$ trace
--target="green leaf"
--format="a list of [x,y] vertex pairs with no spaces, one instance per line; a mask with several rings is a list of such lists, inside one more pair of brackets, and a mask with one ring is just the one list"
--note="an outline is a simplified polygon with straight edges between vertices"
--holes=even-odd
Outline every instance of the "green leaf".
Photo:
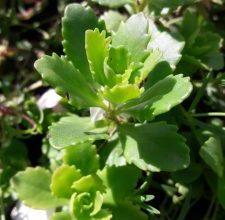
[[110,48],[108,60],[108,65],[113,69],[116,74],[123,74],[126,70],[127,69],[130,62],[130,57],[128,53],[127,49],[121,46],[116,48],[112,47]]
[[144,61],[144,59],[148,56],[148,52],[146,51],[148,43],[150,39],[150,35],[148,33],[148,22],[143,13],[138,13],[140,14],[133,15],[124,23],[122,22],[117,32],[113,34],[112,39],[112,46],[115,47],[123,46],[127,49],[131,56],[131,61],[135,62],[136,63]]
[[51,220],[73,220],[72,215],[71,217],[70,213],[66,212],[56,212],[56,214],[55,212],[51,218]]
[[111,102],[115,104],[119,104],[124,103],[131,99],[138,98],[141,96],[141,92],[144,90],[138,89],[140,88],[136,85],[129,84],[125,85],[123,85],[117,84],[119,85],[115,85],[112,89],[105,87],[103,94],[106,99]]
[[123,112],[127,112],[136,116],[141,120],[151,120],[156,116],[160,114],[164,113],[168,111],[173,107],[181,103],[185,99],[187,98],[192,90],[192,86],[188,77],[182,77],[182,75],[178,75],[174,76],[170,75],[165,78],[161,80],[156,83],[151,87],[145,91],[139,99],[132,100],[123,105],[119,106],[119,111]]
[[147,220],[148,218],[148,217],[139,207],[134,205],[130,202],[125,201],[121,202],[122,203],[116,206],[110,207],[110,210],[112,210],[113,220]]
[[96,16],[91,8],[85,8],[80,4],[69,4],[65,10],[64,16],[62,20],[62,33],[64,41],[63,40],[63,45],[66,54],[69,60],[73,62],[74,66],[79,69],[86,79],[87,80],[92,82],[91,76],[86,55],[85,46],[85,31],[87,30],[96,28],[98,25],[98,21]]
[[54,197],[51,193],[50,187],[51,177],[51,173],[47,170],[43,168],[40,167],[32,168],[29,167],[24,171],[19,172],[13,177],[11,182],[14,189],[18,194],[19,199],[23,201],[26,205],[31,207],[35,209],[48,209],[63,205],[64,204],[66,200],[58,199]]
[[104,148],[103,147],[100,153],[102,162],[102,163],[107,165],[111,167],[112,166],[118,167],[119,166],[125,166],[126,164],[126,160],[124,156],[123,155],[123,150],[121,142],[120,143],[119,139],[117,135],[116,137],[109,141]]
[[109,44],[111,39],[110,38],[106,38],[106,32],[104,31],[100,33],[98,29],[93,30],[87,30],[85,33],[85,45],[87,56],[91,71],[95,80],[102,85],[106,85],[106,77],[104,73],[104,60],[108,57],[109,51]]
[[117,167],[106,167],[101,171],[98,173],[100,177],[103,181],[104,185],[107,186],[106,190],[106,194],[104,194],[104,203],[107,204],[113,205],[121,202],[128,197],[132,195],[133,191],[134,191],[141,173],[140,170],[133,166],[129,165],[125,166]]
[[184,42],[180,41],[176,39],[168,33],[164,31],[162,32],[159,31],[156,26],[151,19],[150,21],[149,19],[149,31],[151,38],[148,45],[147,49],[157,50],[162,53],[159,61],[165,61],[169,63],[171,68],[174,70],[176,66],[176,65],[181,58],[181,52],[184,46]]
[[108,139],[108,135],[103,131],[96,129],[94,123],[91,122],[90,118],[86,117],[79,117],[75,115],[72,116],[64,117],[60,119],[60,121],[55,123],[51,126],[49,131],[50,135],[50,144],[57,149],[61,149],[66,147],[73,146],[88,141],[92,142],[96,140],[104,139]]
[[44,56],[36,61],[34,65],[38,72],[42,75],[43,79],[47,82],[52,86],[56,88],[56,90],[59,94],[63,96],[68,95],[69,97],[69,103],[76,106],[80,108],[83,107],[99,106],[104,108],[103,102],[96,93],[92,87],[87,81],[83,75],[64,57],[60,57],[54,53],[52,56]]
[[70,198],[74,192],[74,191],[71,187],[74,181],[75,181],[81,178],[82,176],[79,170],[78,170],[74,167],[76,166],[62,165],[54,171],[51,182],[51,188],[53,195],[54,195],[60,198]]
[[107,11],[103,14],[102,18],[105,22],[106,27],[107,31],[112,32],[112,31],[116,32],[118,29],[121,22],[122,21],[124,21],[126,17],[119,13],[119,12],[111,10],[108,11]]
[[85,192],[78,194],[74,193],[71,199],[71,205],[73,214],[75,218],[75,219],[82,220],[89,220],[96,219],[95,217],[96,213],[97,215],[101,209],[103,202],[103,197],[100,192],[96,191],[98,192],[92,193]]
[[155,122],[157,123],[130,125],[121,125],[119,129],[121,136],[121,140],[123,144],[124,154],[126,158],[128,163],[131,163],[143,170],[156,171],[174,171],[186,168],[189,164],[189,150],[184,141],[184,139],[181,135],[177,134],[177,127],[173,125],[169,125],[164,122]]
[[114,1],[110,0],[92,0],[92,1],[104,6],[110,7],[111,8],[115,8],[120,7],[126,4],[133,4],[134,2],[134,0],[112,0]]
[[103,184],[102,180],[95,174],[91,174],[93,175],[88,175],[81,178],[73,182],[72,186],[70,187],[73,189],[78,193],[89,192],[94,192],[98,191],[103,192],[105,191],[105,186]]
[[81,143],[77,145],[69,147],[66,148],[65,151],[63,159],[64,163],[70,165],[75,165],[77,169],[78,169],[81,171],[82,175],[86,175],[94,173],[99,169],[99,157],[97,154],[95,145],[93,145],[89,142],[84,142],[86,143]]
[[210,137],[202,146],[199,152],[200,154],[200,155],[205,162],[217,175],[221,177],[223,174],[223,153],[221,144],[219,139],[214,137]]
[[218,178],[217,194],[217,195],[219,202],[223,208],[224,210],[225,208],[225,176],[224,176],[220,178]]

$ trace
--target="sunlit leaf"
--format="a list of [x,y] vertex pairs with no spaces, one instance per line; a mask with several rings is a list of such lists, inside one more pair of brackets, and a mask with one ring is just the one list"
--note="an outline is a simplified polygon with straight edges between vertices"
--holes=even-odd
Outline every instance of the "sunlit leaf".
[[68,147],[65,150],[64,156],[63,159],[65,164],[71,165],[75,165],[77,169],[79,169],[83,175],[86,175],[94,173],[99,169],[99,156],[97,155],[95,146],[93,145],[89,142],[84,142],[86,143],[81,143],[77,145]]
[[19,197],[26,205],[36,209],[48,209],[56,207],[65,204],[66,200],[58,199],[51,194],[50,186],[51,180],[51,173],[47,170],[44,168],[39,167],[33,168],[28,167],[25,171],[18,172],[13,178],[12,181],[12,185],[15,190],[18,194]]
[[87,81],[83,75],[64,57],[60,57],[54,53],[52,56],[44,56],[35,62],[34,66],[42,76],[43,79],[56,89],[56,90],[60,95],[65,96],[67,95],[71,104],[76,106],[80,108],[83,107],[87,107],[94,106],[103,107],[104,105],[100,97],[96,93],[91,85]]
[[60,121],[53,124],[50,128],[50,144],[54,147],[58,149],[60,149],[71,146],[74,146],[80,143],[82,143],[88,141],[93,142],[91,141],[102,139],[107,139],[108,135],[103,131],[96,129],[94,123],[87,117],[79,117],[75,115],[72,116],[64,117],[60,119]]
[[210,137],[202,146],[199,152],[200,154],[200,155],[205,162],[217,175],[221,177],[223,174],[223,153],[221,144],[219,139],[214,137]]

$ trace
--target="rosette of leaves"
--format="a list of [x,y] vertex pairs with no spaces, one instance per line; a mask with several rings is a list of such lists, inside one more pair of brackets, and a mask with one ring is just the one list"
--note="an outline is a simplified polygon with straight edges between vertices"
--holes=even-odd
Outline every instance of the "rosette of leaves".
[[[141,211],[139,206],[135,205],[134,192],[140,173],[139,169],[146,171],[175,171],[187,167],[189,163],[189,150],[183,137],[177,133],[177,127],[163,122],[151,122],[158,115],[166,112],[183,101],[190,94],[192,87],[188,77],[184,77],[180,74],[174,76],[172,73],[177,63],[181,57],[180,52],[183,47],[183,42],[178,41],[165,32],[160,32],[151,20],[145,17],[143,13],[136,14],[130,17],[126,22],[122,22],[116,32],[106,32],[103,25],[98,20],[93,11],[78,4],[71,4],[66,8],[62,23],[63,44],[65,55],[60,57],[55,54],[51,56],[44,56],[35,62],[35,67],[42,76],[44,80],[54,87],[58,94],[67,98],[70,104],[79,108],[96,108],[102,111],[102,120],[93,122],[89,117],[68,116],[53,124],[50,128],[50,144],[56,149],[65,149],[64,164],[54,171],[51,180],[51,191],[56,199],[70,201],[70,213],[56,213],[53,219],[59,219],[63,216],[67,219],[147,219],[146,215]],[[155,213],[148,205],[146,211]],[[93,142],[97,143],[97,154]],[[99,158],[101,162],[101,168],[98,162]]]
[[215,70],[217,71],[223,68],[224,64],[223,55],[220,50],[222,46],[222,37],[216,32],[214,27],[201,15],[194,11],[186,10],[184,14],[182,22],[180,28],[180,32],[184,38],[186,43],[183,51],[183,56],[178,66],[178,71],[181,71],[186,74],[190,74],[195,72],[199,69],[211,70]]

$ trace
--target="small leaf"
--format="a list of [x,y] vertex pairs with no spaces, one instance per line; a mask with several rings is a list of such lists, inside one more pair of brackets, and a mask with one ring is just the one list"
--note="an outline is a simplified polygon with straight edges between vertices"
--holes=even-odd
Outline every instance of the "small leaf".
[[65,164],[71,165],[75,165],[77,169],[78,169],[81,171],[82,175],[86,175],[94,173],[99,169],[99,157],[97,154],[95,146],[88,142],[84,142],[86,143],[81,143],[75,146],[67,147],[65,150],[64,158],[63,159]]
[[120,7],[126,4],[133,4],[134,2],[134,0],[112,0],[114,1],[110,0],[92,0],[92,1],[104,6],[109,6],[107,7],[115,8]]
[[111,47],[109,51],[108,64],[114,71],[117,74],[123,74],[126,70],[128,67],[130,60],[127,49],[121,46],[122,47],[116,47],[118,48]]
[[107,11],[103,14],[102,18],[105,22],[106,28],[108,32],[112,32],[112,31],[116,32],[118,29],[121,22],[122,21],[124,21],[126,17],[119,13],[119,12],[111,10],[108,11]]
[[85,33],[85,45],[87,56],[91,71],[93,75],[95,80],[102,85],[104,85],[108,82],[106,82],[106,77],[104,73],[104,61],[108,56],[109,52],[109,48],[110,38],[106,38],[106,32],[104,31],[100,33],[98,29],[93,30],[87,30]]
[[73,189],[78,193],[89,192],[94,192],[98,191],[103,192],[105,191],[105,186],[103,184],[102,180],[95,174],[91,175],[88,175],[83,177],[78,180],[74,181],[71,187]]
[[124,23],[122,22],[117,32],[113,34],[112,39],[112,46],[115,47],[123,46],[127,49],[131,56],[131,61],[135,62],[136,63],[144,61],[144,59],[148,56],[148,52],[146,51],[148,43],[150,39],[150,35],[148,33],[148,22],[143,13],[138,13],[140,14],[133,15]]
[[76,169],[75,166],[63,165],[62,166],[56,169],[53,174],[51,182],[51,188],[53,195],[54,195],[60,198],[70,198],[74,192],[74,191],[71,187],[74,181],[75,181],[82,177],[82,176],[79,170]]
[[50,188],[51,177],[51,173],[47,170],[43,168],[39,167],[33,168],[28,167],[25,171],[18,172],[12,179],[12,185],[16,192],[18,193],[19,199],[23,201],[26,205],[36,209],[48,209],[63,205],[67,200],[58,199],[53,196],[52,196]]
[[122,202],[125,198],[130,196],[134,190],[137,184],[138,179],[140,176],[140,170],[133,166],[129,165],[125,166],[117,167],[106,167],[101,171],[98,173],[104,184],[105,185],[107,186],[106,190],[106,194],[104,194],[104,203],[107,204],[112,204],[110,205],[116,204]]
[[164,113],[168,111],[173,107],[181,103],[185,99],[187,98],[192,90],[192,86],[188,77],[182,77],[182,75],[178,75],[174,76],[170,75],[156,83],[151,87],[145,91],[139,99],[132,100],[119,107],[121,112],[127,112],[131,114],[135,115],[141,120],[151,120],[156,116],[160,114]]
[[80,70],[84,74],[84,78],[92,83],[91,75],[86,55],[85,46],[85,31],[87,30],[96,28],[98,25],[98,21],[96,16],[91,8],[85,8],[80,4],[73,3],[75,4],[70,4],[66,7],[63,19],[62,20],[62,33],[64,41],[63,40],[63,45],[66,54],[69,60],[73,62],[74,66]]
[[157,123],[130,125],[121,125],[119,129],[121,136],[121,140],[123,144],[124,151],[124,155],[126,158],[128,163],[131,163],[143,170],[156,171],[170,171],[170,172],[186,168],[189,164],[189,150],[184,141],[184,139],[181,135],[177,134],[177,127],[173,125],[169,125],[164,122],[155,122]]
[[64,97],[68,92],[69,98],[69,103],[76,106],[80,108],[83,107],[90,107],[92,106],[104,107],[103,101],[101,100],[92,87],[86,80],[82,74],[64,57],[60,57],[54,53],[52,56],[44,56],[36,61],[34,65],[38,72],[42,75],[43,79],[47,82],[52,86],[56,88],[57,92]]
[[200,155],[205,162],[217,175],[221,177],[223,174],[223,156],[222,147],[220,142],[218,138],[212,137],[210,137],[202,146],[199,153],[200,153]]
[[140,89],[139,88],[137,85],[128,84],[126,85],[117,85],[110,89],[106,87],[105,88],[103,94],[106,99],[111,102],[115,104],[119,104],[127,102],[129,100],[140,97],[141,95],[142,90]]
[[64,117],[60,119],[60,121],[55,123],[51,126],[49,131],[50,135],[50,144],[57,149],[61,149],[66,147],[73,146],[88,141],[92,142],[95,140],[103,139],[107,139],[108,135],[104,132],[102,131],[98,131],[95,127],[94,123],[87,117],[79,117],[74,115],[72,116]]

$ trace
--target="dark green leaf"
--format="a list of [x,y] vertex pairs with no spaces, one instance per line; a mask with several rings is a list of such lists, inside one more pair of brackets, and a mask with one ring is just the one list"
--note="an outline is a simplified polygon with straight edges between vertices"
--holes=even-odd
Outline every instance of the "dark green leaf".
[[156,123],[132,125],[130,124],[120,126],[121,139],[123,144],[124,151],[124,155],[129,163],[133,163],[138,167],[143,170],[156,171],[174,171],[186,168],[189,164],[189,150],[184,141],[184,139],[181,135],[177,134],[177,127],[173,125],[169,125],[164,122],[156,122]]

